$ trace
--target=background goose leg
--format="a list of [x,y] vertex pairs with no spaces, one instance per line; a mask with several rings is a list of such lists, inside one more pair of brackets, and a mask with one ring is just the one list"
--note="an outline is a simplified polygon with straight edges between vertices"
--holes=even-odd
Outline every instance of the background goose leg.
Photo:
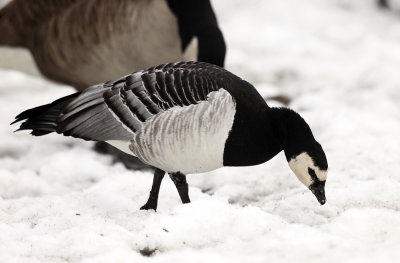
[[153,169],[152,167],[140,161],[138,158],[131,155],[125,153],[105,142],[96,142],[94,149],[98,152],[102,154],[108,154],[112,156],[114,164],[116,162],[122,162],[128,169],[135,170]]
[[390,9],[389,3],[388,0],[378,0],[378,4],[381,8]]

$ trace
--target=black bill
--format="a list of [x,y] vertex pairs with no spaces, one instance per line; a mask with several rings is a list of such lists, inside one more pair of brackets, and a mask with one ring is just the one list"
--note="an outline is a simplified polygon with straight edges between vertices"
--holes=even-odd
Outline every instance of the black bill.
[[325,189],[325,181],[317,181],[319,182],[314,182],[309,188],[315,196],[320,204],[323,205],[326,203]]

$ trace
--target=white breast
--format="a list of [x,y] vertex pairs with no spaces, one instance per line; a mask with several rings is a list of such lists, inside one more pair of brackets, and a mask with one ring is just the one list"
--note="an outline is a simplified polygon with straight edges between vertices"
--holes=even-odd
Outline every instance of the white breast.
[[156,115],[147,120],[140,131],[136,133],[135,137],[130,146],[131,151],[140,159],[144,162],[168,172],[197,173],[210,171],[219,168],[223,166],[223,156],[225,143],[231,129],[233,123],[235,112],[235,102],[229,93],[224,88],[218,91],[212,92],[208,95],[208,100],[195,105],[181,107],[177,106]]

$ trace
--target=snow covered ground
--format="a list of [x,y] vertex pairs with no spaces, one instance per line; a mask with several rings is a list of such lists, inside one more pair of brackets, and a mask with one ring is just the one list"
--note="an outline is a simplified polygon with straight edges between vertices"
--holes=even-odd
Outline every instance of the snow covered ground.
[[[92,143],[55,135],[32,137],[25,133],[12,133],[14,127],[8,125],[18,113],[27,108],[46,103],[74,91],[70,87],[62,86],[15,71],[0,69],[0,257],[1,262],[242,262],[399,262],[400,252],[400,15],[376,9],[373,0],[246,0],[213,0],[228,44],[227,68],[250,81],[266,96],[284,94],[293,99],[290,106],[302,114],[325,149],[329,164],[328,182],[326,186],[327,204],[321,207],[315,198],[292,174],[282,153],[266,164],[244,168],[224,168],[210,173],[188,176],[192,204],[182,205],[172,182],[166,177],[161,188],[158,211],[140,211],[139,207],[146,201],[152,180],[152,173],[127,171],[121,164],[112,164],[110,158],[92,151]],[[0,56],[1,64],[5,65],[5,56]]]

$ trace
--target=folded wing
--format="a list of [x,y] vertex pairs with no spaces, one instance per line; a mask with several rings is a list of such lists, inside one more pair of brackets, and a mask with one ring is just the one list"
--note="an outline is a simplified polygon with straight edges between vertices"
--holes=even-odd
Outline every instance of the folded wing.
[[231,79],[234,75],[223,69],[210,64],[198,62],[180,62],[162,65],[133,73],[115,81],[93,86],[82,92],[74,94],[56,101],[52,103],[28,110],[17,116],[15,122],[24,121],[21,125],[20,130],[31,129],[33,135],[43,135],[51,132],[55,132],[87,140],[100,141],[106,141],[117,140],[128,141],[133,139],[135,133],[139,131],[147,120],[153,116],[177,106],[183,107],[197,104],[202,101],[206,101],[209,94],[224,87],[226,79]]

